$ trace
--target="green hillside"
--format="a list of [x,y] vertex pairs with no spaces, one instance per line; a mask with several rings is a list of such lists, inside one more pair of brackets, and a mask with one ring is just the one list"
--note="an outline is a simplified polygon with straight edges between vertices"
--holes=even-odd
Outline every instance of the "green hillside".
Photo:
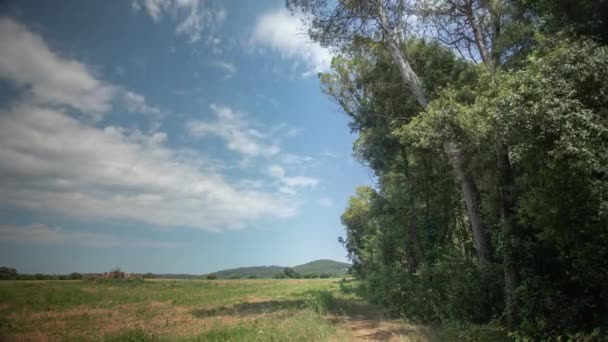
[[[224,270],[211,273],[217,276],[218,279],[225,279],[238,278],[243,279],[251,277],[262,278],[271,278],[276,274],[282,272],[285,267],[283,266],[256,266],[252,267],[244,267]],[[318,260],[293,267],[295,271],[303,275],[315,273],[320,274],[325,273],[339,276],[343,276],[350,265],[351,264],[330,260]]]
[[343,276],[351,265],[347,263],[339,262],[331,260],[324,259],[314,261],[294,267],[295,271],[301,274],[309,274],[314,273],[318,274],[325,273],[333,274]]
[[252,267],[244,267],[224,270],[211,273],[216,275],[218,279],[226,279],[237,278],[244,279],[253,276],[257,278],[271,278],[277,273],[281,272],[285,267],[277,266],[256,266]]

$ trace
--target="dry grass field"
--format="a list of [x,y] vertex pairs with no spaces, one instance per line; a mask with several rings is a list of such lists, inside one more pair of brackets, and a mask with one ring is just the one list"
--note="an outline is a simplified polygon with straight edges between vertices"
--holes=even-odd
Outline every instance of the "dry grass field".
[[426,328],[386,319],[380,307],[369,304],[355,295],[340,291],[340,279],[313,279],[307,280],[161,280],[93,282],[85,281],[6,281],[0,283],[0,341],[7,341],[349,341],[353,340],[422,341],[433,340]]

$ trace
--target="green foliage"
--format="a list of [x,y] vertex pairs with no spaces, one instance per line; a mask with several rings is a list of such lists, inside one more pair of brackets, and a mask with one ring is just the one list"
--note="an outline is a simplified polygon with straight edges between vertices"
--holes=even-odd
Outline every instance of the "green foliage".
[[68,278],[71,280],[79,280],[83,279],[83,275],[77,272],[72,272],[74,273],[69,274]]
[[285,278],[298,279],[300,279],[302,276],[292,268],[286,267],[283,271]]
[[504,342],[513,340],[511,336],[498,324],[495,322],[483,325],[460,321],[445,321],[438,335],[439,340],[444,341],[455,341],[478,342]]
[[[245,279],[254,276],[260,279],[267,278],[274,278],[277,273],[283,272],[284,267],[276,266],[255,266],[253,267],[245,267],[225,270],[214,272],[218,279],[231,279],[236,276],[242,279]],[[294,271],[295,271],[303,276],[310,273],[314,273],[318,274],[323,273],[327,273],[339,276],[344,275],[350,266],[350,264],[331,260],[316,260],[311,262],[293,267]]]
[[210,274],[206,276],[206,279],[210,280],[214,280],[218,278],[217,277],[215,274]]
[[235,276],[237,276],[240,278],[246,278],[251,275],[255,275],[259,278],[272,278],[274,274],[282,271],[284,267],[276,266],[256,266],[252,267],[245,267],[230,269],[214,272],[218,279],[230,279]]
[[339,276],[344,275],[351,265],[347,263],[334,261],[335,260],[318,260],[312,261],[308,263],[296,266],[294,268],[295,271],[303,275],[310,274],[310,273],[315,274],[325,273],[332,274]]
[[542,29],[548,32],[567,30],[577,35],[588,36],[597,39],[605,44],[608,43],[608,1],[602,0],[517,0],[516,3],[522,8],[533,12],[543,20],[544,26]]
[[[499,267],[491,265],[485,266],[492,269],[481,274],[475,264],[457,255],[445,255],[431,265],[422,264],[416,274],[403,273],[393,269],[387,269],[376,278],[370,280],[370,288],[373,294],[380,298],[390,307],[394,313],[407,318],[426,322],[439,321],[464,321],[476,323],[487,323],[489,318],[497,317],[502,311],[502,273]],[[388,279],[392,279],[391,283],[386,285]]]
[[[341,239],[353,264],[354,274],[367,283],[369,295],[401,316],[418,320],[471,323],[471,336],[462,339],[476,340],[488,330],[483,324],[496,320],[503,322],[505,311],[504,287],[505,262],[514,263],[515,290],[513,303],[517,317],[511,336],[527,339],[571,338],[593,334],[597,327],[608,326],[608,293],[604,284],[608,283],[608,75],[608,49],[586,40],[569,40],[560,35],[552,40],[537,34],[534,47],[510,69],[493,66],[474,66],[450,62],[436,46],[412,42],[404,46],[431,99],[427,110],[419,109],[405,90],[378,86],[398,82],[395,69],[383,52],[371,47],[364,49],[354,40],[352,56],[335,58],[332,73],[321,76],[324,91],[337,100],[352,119],[351,127],[360,134],[354,146],[357,157],[374,171],[378,181],[377,187],[359,187],[341,218],[347,234]],[[442,150],[444,141],[454,141],[464,151],[480,192],[483,218],[489,228],[497,263],[480,267],[476,262],[473,241],[452,173]],[[502,215],[503,195],[497,191],[504,175],[496,159],[501,148],[507,151],[512,181],[508,186],[514,202],[509,224]],[[440,65],[446,65],[445,69],[433,72]]]
[[7,267],[0,267],[0,280],[16,280],[18,274],[16,269]]

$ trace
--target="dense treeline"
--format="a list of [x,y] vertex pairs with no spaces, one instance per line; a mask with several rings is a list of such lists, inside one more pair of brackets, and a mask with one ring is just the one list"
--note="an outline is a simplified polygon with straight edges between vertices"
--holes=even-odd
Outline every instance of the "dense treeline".
[[19,274],[15,268],[5,267],[0,267],[0,280],[76,280],[83,279],[83,275],[79,273],[75,272],[71,273],[68,275],[53,275],[37,273],[37,274]]
[[356,0],[287,0],[288,9],[306,13],[311,20],[310,37],[338,52],[330,72],[320,75],[323,91],[337,102],[350,119],[350,128],[359,135],[354,147],[355,156],[375,173],[375,187],[359,186],[342,217],[347,234],[343,239],[356,276],[367,284],[372,296],[400,316],[427,321],[493,322],[511,332],[511,336],[536,339],[593,337],[608,334],[608,197],[608,47],[608,1],[538,0],[422,0],[418,1]]
[[322,273],[308,273],[302,274],[296,271],[294,268],[287,267],[283,269],[283,271],[274,275],[273,278],[278,279],[311,279],[320,278],[324,279],[331,278],[337,278],[339,275],[324,272]]

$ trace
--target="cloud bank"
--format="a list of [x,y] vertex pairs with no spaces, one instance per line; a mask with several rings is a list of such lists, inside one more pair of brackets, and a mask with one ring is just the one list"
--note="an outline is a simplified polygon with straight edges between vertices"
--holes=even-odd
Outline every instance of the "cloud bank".
[[[0,201],[2,207],[19,208],[37,212],[51,212],[88,220],[113,219],[141,222],[157,226],[184,227],[214,231],[240,228],[264,218],[284,218],[296,214],[296,205],[293,199],[282,194],[279,190],[262,186],[257,182],[232,181],[223,175],[198,152],[167,147],[168,134],[159,131],[143,132],[114,125],[99,126],[95,125],[112,107],[112,103],[123,103],[126,110],[159,116],[161,110],[148,104],[143,96],[100,79],[83,63],[63,57],[52,50],[40,36],[11,19],[3,18],[0,22],[0,39],[4,42],[0,54],[0,78],[9,81],[23,90],[19,101],[0,111]],[[228,148],[248,156],[273,156],[279,153],[279,148],[268,141],[263,133],[245,124],[229,107],[213,107],[218,121],[192,123],[191,132],[200,135],[217,134],[225,140]],[[71,114],[74,110],[94,120],[82,120]],[[41,231],[30,227],[31,231]]]
[[172,248],[177,246],[174,243],[141,239],[131,239],[104,234],[87,232],[69,231],[63,229],[59,227],[50,227],[46,225],[37,223],[29,225],[0,225],[0,241],[4,241],[12,243],[28,243],[87,246],[96,247],[162,248]]
[[307,33],[307,29],[299,16],[289,14],[285,8],[262,14],[257,20],[251,40],[254,45],[270,49],[278,53],[285,59],[289,59],[302,62],[306,65],[308,70],[302,76],[307,76],[314,72],[317,73],[329,70],[331,65],[332,55],[329,49],[323,47],[310,39]]

